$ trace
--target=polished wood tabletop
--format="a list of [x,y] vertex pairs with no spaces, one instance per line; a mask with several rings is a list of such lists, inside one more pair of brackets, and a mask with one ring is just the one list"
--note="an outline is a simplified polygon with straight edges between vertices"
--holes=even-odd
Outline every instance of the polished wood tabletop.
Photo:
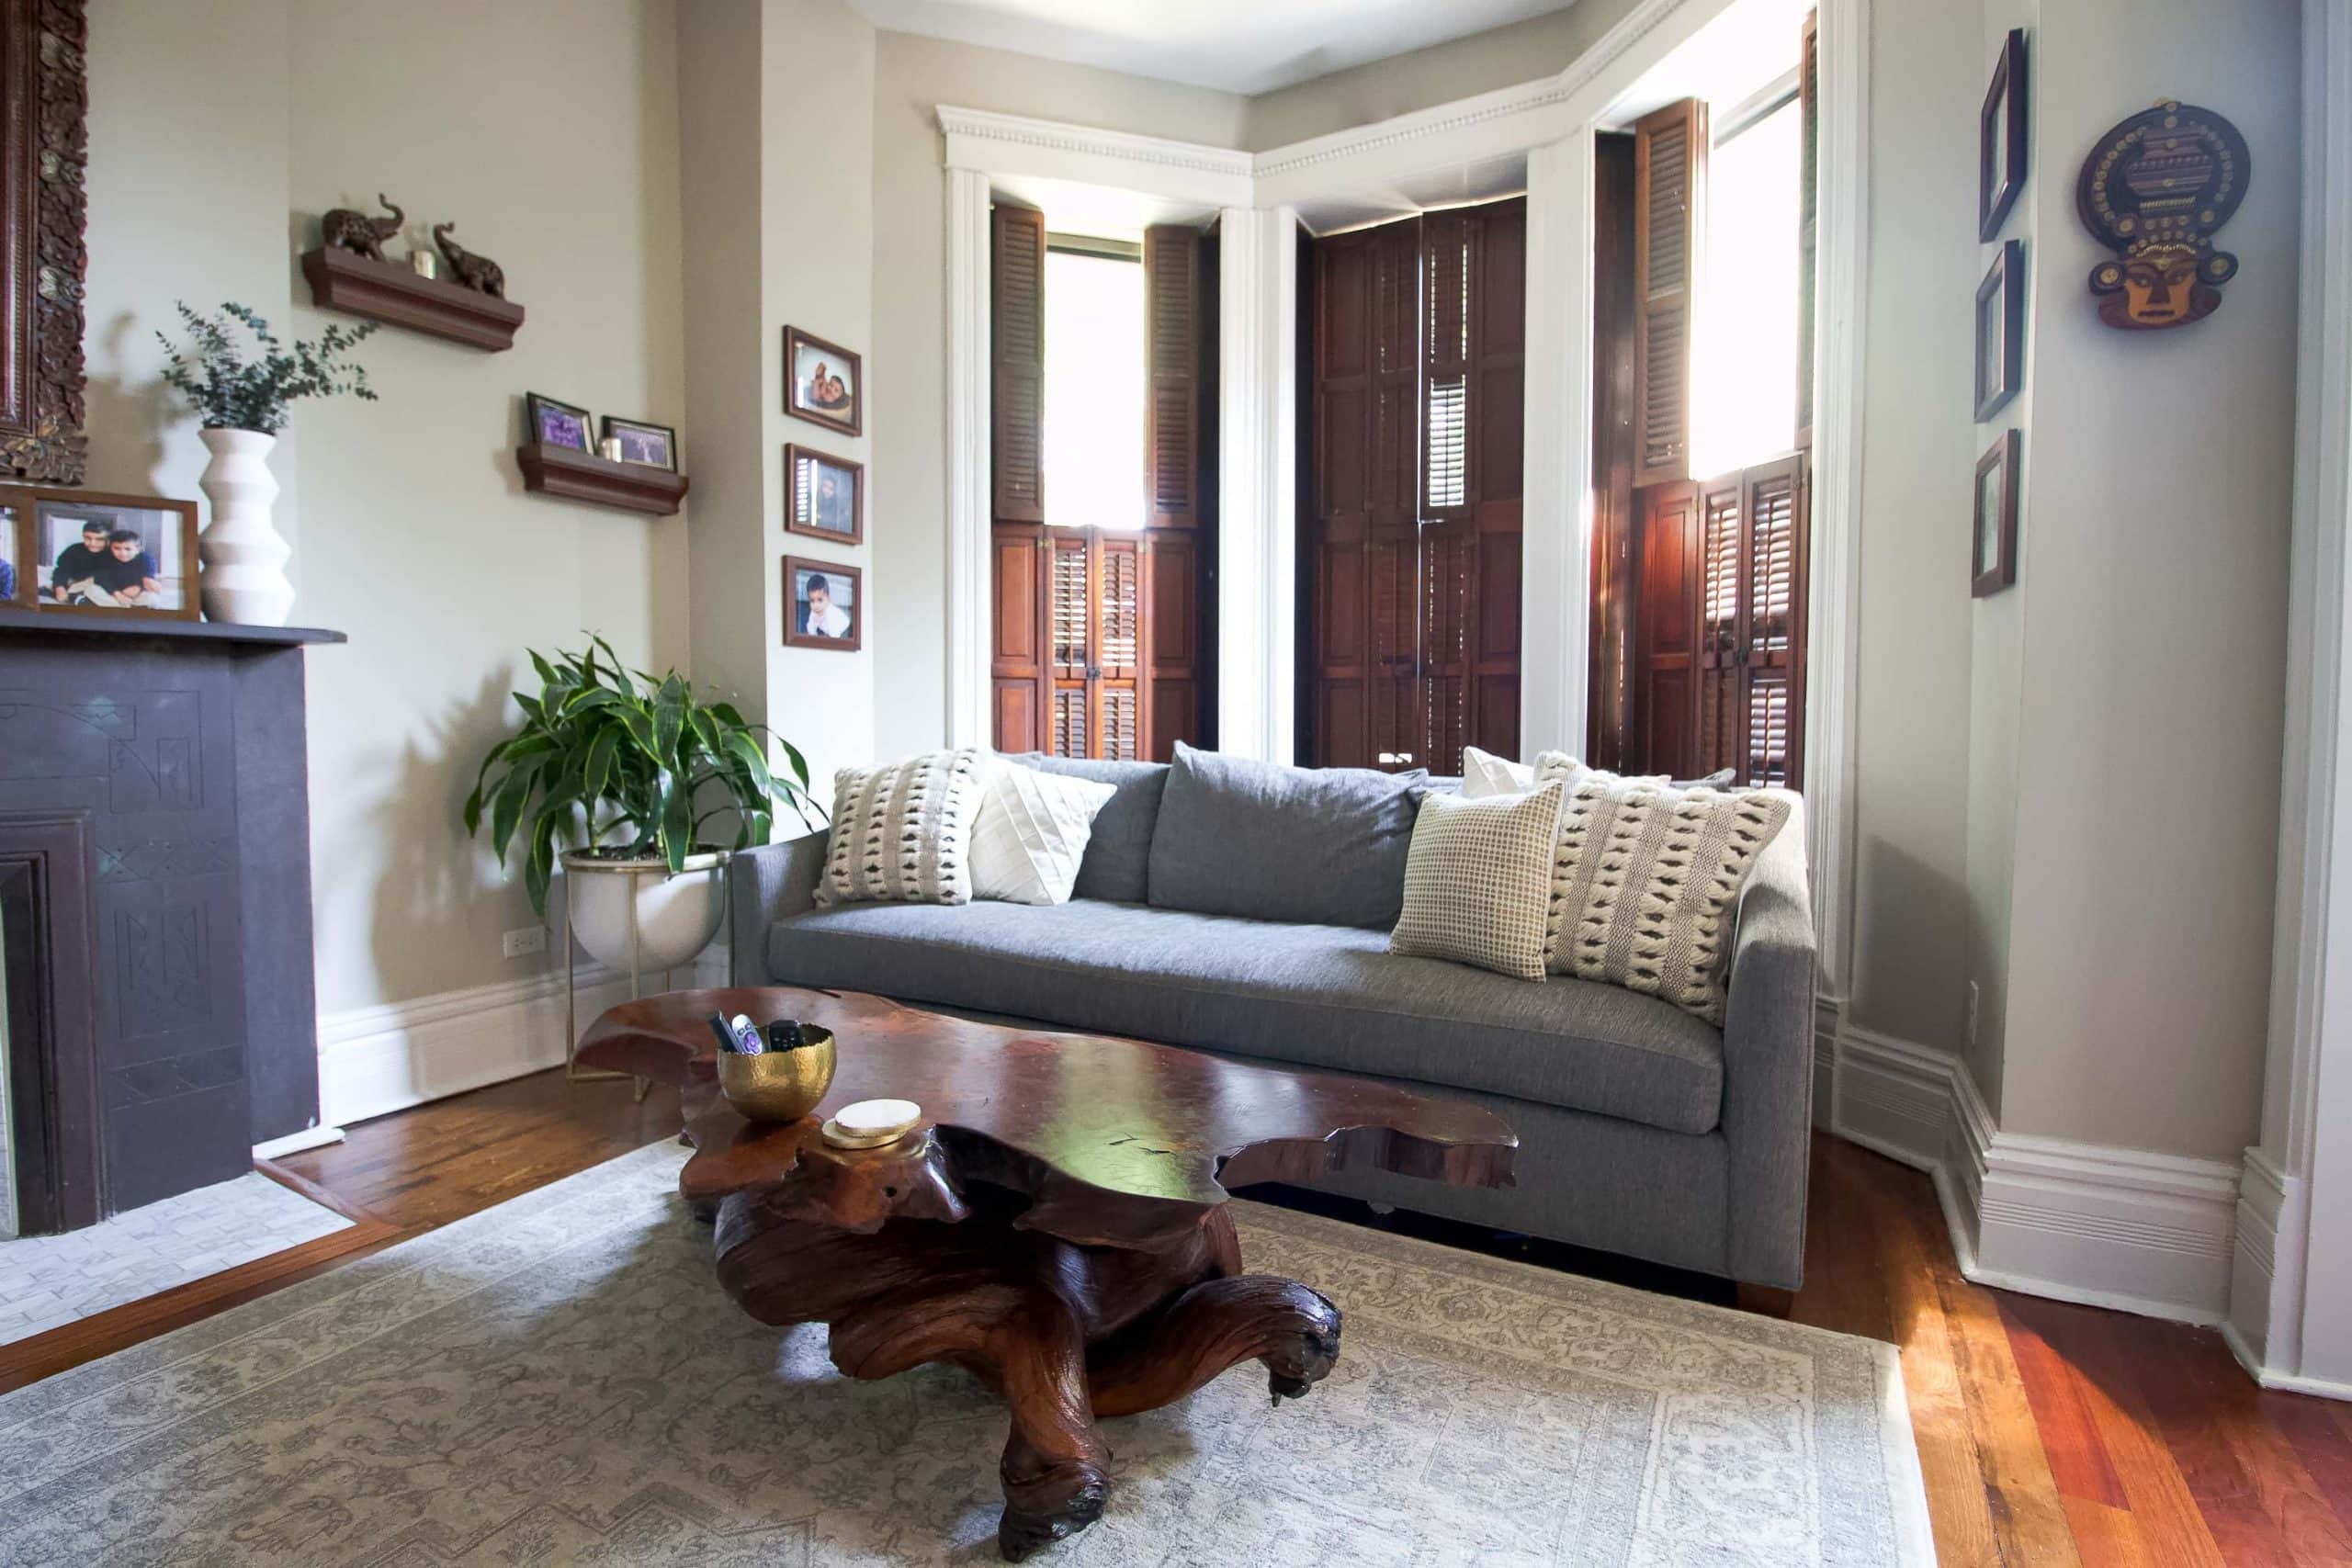
[[[782,987],[681,990],[619,1005],[602,1014],[582,1041],[580,1061],[681,1087],[695,1153],[682,1179],[682,1191],[696,1201],[780,1187],[811,1158],[839,1157],[819,1137],[820,1122],[842,1104],[886,1096],[916,1101],[957,1174],[1011,1187],[1034,1200],[1024,1226],[1090,1245],[1139,1245],[1224,1201],[1227,1189],[1262,1180],[1300,1180],[1349,1166],[1367,1166],[1458,1185],[1509,1186],[1515,1136],[1502,1118],[1467,1101],[1430,1096],[1390,1083],[1260,1066],[1137,1040],[997,1026],[917,1010],[876,996]],[[839,1042],[837,1077],[815,1114],[796,1123],[760,1125],[743,1120],[716,1091],[716,1045],[706,1021],[713,1010],[764,1023],[785,1016],[831,1028]],[[896,1213],[960,1219],[944,1200],[926,1201],[919,1177],[894,1197]]]

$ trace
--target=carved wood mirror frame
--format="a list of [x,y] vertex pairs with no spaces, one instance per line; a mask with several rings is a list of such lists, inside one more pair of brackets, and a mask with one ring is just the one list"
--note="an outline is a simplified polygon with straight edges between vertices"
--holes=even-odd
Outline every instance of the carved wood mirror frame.
[[80,484],[87,468],[83,356],[87,90],[85,0],[0,0],[0,122],[5,124],[5,155],[0,155],[0,475],[53,484]]

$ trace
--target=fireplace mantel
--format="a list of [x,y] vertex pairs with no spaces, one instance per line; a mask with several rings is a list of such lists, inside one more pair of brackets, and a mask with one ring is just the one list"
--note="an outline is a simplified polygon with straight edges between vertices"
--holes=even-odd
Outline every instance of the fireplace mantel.
[[[83,1148],[91,1170],[65,1173],[68,1196],[94,1182],[97,1203],[68,1202],[77,1224],[250,1170],[252,1146],[315,1125],[318,1114],[304,675],[305,649],[345,640],[333,630],[153,620],[0,610],[0,867],[38,865],[37,885],[53,890],[48,946],[67,953],[51,981],[41,1072],[88,1086],[95,1138],[51,1140],[51,1147]],[[41,1142],[10,1136],[11,1154]]]

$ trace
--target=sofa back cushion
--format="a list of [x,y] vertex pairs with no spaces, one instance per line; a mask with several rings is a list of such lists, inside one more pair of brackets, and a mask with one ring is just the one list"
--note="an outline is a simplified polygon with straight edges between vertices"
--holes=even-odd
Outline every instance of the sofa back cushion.
[[1391,774],[1363,769],[1301,769],[1193,750],[1179,742],[1151,840],[1148,901],[1159,907],[1289,922],[1386,929],[1396,923],[1418,806],[1428,778],[1424,770]]
[[1072,892],[1072,897],[1141,904],[1147,901],[1148,863],[1163,790],[1170,771],[1165,763],[1060,758],[1030,751],[1008,759],[1043,772],[1114,784],[1117,793],[1096,814]]

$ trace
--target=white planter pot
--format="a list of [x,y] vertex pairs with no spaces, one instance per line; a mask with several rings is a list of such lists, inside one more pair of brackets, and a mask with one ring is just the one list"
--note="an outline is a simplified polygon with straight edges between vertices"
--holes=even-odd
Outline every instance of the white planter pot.
[[561,860],[568,881],[567,907],[573,933],[592,956],[624,976],[632,973],[632,933],[634,930],[634,972],[642,977],[682,965],[697,956],[717,933],[725,913],[724,852],[708,852],[688,856],[684,871],[673,875],[661,857],[614,861],[569,852]]
[[211,621],[275,626],[288,623],[296,591],[282,570],[292,550],[272,527],[271,511],[280,489],[266,461],[277,438],[259,432],[206,427],[199,436],[212,456],[198,483],[210,503],[211,520],[199,536],[200,603],[205,617]]

